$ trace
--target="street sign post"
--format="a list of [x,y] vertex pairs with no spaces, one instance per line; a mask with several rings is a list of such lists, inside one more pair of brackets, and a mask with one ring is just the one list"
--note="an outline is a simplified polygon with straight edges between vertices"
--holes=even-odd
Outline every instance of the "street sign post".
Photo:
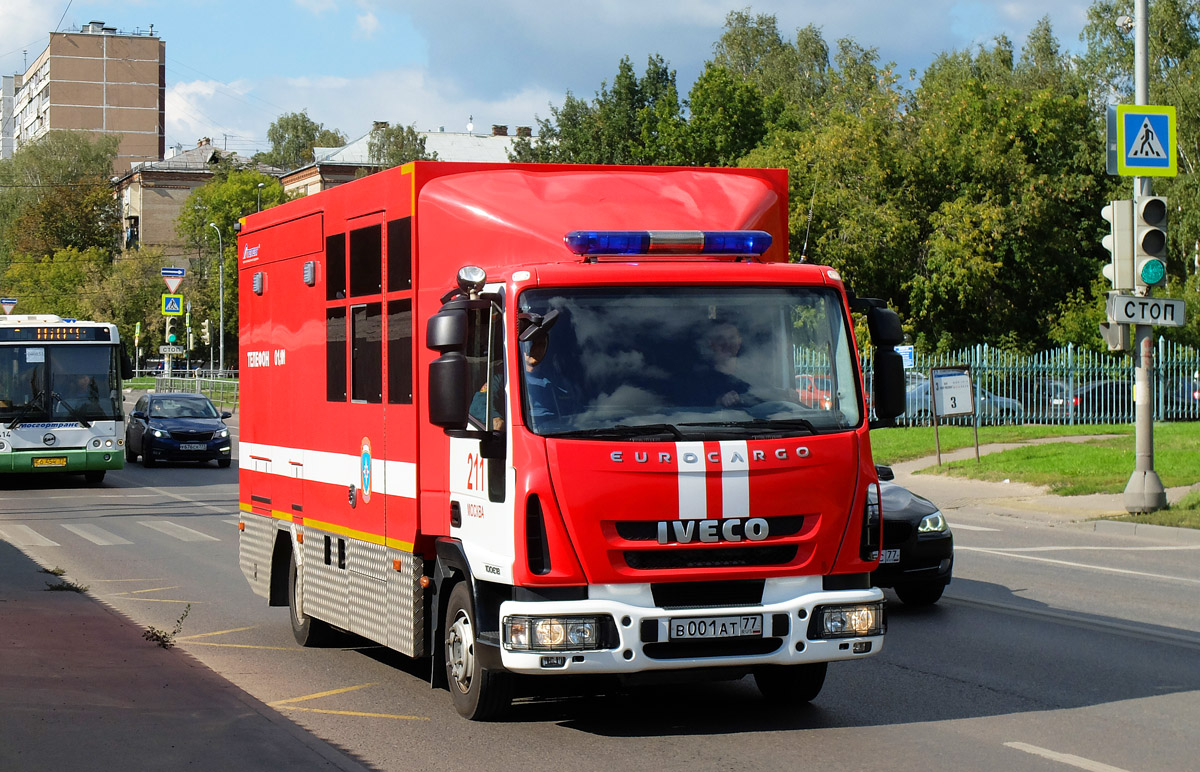
[[2,307],[5,314],[10,314],[17,303],[17,298],[0,298],[0,307]]
[[1122,176],[1177,176],[1178,172],[1175,106],[1127,105],[1116,105],[1116,129],[1117,173]]
[[[964,365],[931,368],[929,385],[933,422],[935,430],[935,444],[938,465],[941,465],[939,426],[939,417],[975,414],[974,394],[969,368]],[[977,422],[973,420],[976,455],[976,461],[980,460]]]
[[183,296],[176,294],[162,294],[162,315],[167,316],[181,316],[184,314],[183,305]]
[[161,268],[161,274],[167,286],[170,293],[175,293],[179,286],[185,276],[186,270],[183,268],[169,267]]
[[1181,299],[1158,298],[1123,295],[1114,293],[1109,295],[1107,302],[1107,316],[1110,323],[1179,327],[1185,324],[1185,302]]
[[181,355],[185,353],[185,349],[183,346],[173,345],[163,345],[158,348],[160,354],[169,355]]

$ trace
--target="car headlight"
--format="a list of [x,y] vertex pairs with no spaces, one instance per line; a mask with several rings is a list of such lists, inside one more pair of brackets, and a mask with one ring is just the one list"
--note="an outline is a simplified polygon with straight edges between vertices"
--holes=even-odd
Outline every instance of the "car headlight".
[[938,533],[945,532],[948,528],[947,522],[943,515],[939,511],[923,517],[918,526],[918,533]]
[[161,438],[167,436],[167,433],[159,429],[152,429],[152,435],[157,438]]
[[222,429],[215,433],[215,438],[226,438],[230,435],[228,429]]
[[884,628],[882,603],[861,604],[830,606],[818,606],[808,633],[810,638],[847,638],[878,635],[883,634]]
[[600,648],[600,620],[595,617],[523,617],[516,616],[504,618],[504,646],[511,650],[538,651],[591,650]]

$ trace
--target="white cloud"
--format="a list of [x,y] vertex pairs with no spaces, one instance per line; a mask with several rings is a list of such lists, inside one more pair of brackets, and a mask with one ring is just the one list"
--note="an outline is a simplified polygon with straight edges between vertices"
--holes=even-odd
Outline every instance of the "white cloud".
[[379,20],[374,13],[368,11],[367,13],[361,14],[356,19],[359,36],[369,39],[374,37],[380,26]]

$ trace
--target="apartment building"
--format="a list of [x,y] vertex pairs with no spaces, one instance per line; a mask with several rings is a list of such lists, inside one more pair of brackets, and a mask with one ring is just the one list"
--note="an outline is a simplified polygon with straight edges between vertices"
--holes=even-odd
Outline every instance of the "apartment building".
[[5,95],[12,88],[11,112],[4,115],[0,148],[7,154],[53,130],[73,130],[97,134],[116,134],[122,137],[113,173],[122,174],[138,163],[163,159],[165,147],[165,43],[155,36],[152,25],[148,32],[121,32],[96,20],[75,31],[50,33],[48,46],[23,73],[5,79]]

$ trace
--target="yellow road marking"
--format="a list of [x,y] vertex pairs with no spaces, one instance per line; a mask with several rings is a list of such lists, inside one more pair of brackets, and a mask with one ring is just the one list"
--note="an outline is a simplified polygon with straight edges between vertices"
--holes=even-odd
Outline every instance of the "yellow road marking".
[[169,590],[178,589],[180,586],[171,586],[167,587],[162,587],[132,591],[125,593],[119,593],[122,595],[131,595]]
[[206,633],[177,638],[177,640],[190,640],[198,638],[209,637],[250,630],[255,629],[255,626],[244,627]]
[[186,639],[176,639],[181,641],[185,641],[190,645],[250,649],[289,651],[299,652],[303,650],[298,647],[291,647],[258,645],[221,643],[201,641],[197,641]]
[[126,594],[118,594],[111,597],[118,597],[129,600],[137,600],[145,602],[153,602],[174,603],[198,605],[204,603],[199,601],[178,600],[166,599],[135,597],[130,597]]
[[126,582],[140,582],[161,581],[161,578],[148,578],[144,579],[96,579],[91,581],[99,583],[105,582],[109,583]]
[[432,720],[428,717],[422,716],[413,716],[351,711],[342,711],[310,708],[298,707],[286,705],[280,707],[290,710],[336,715],[356,717],[384,718],[402,720],[420,720],[427,721]]
[[277,701],[269,704],[272,707],[277,707],[283,705],[331,696],[358,690],[375,685],[374,681],[364,684],[327,691],[304,696]]

